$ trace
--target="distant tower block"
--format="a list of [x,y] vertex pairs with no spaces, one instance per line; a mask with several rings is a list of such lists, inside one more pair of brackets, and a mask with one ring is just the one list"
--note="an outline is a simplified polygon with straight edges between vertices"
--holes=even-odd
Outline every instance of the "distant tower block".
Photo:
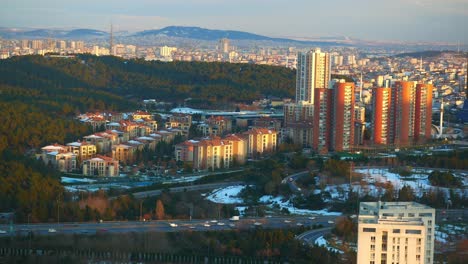
[[113,26],[111,22],[110,31],[110,40],[109,53],[110,55],[114,55],[113,48]]
[[219,46],[220,51],[224,53],[228,53],[229,51],[230,46],[230,42],[229,39],[225,38],[224,38],[220,40],[220,48]]

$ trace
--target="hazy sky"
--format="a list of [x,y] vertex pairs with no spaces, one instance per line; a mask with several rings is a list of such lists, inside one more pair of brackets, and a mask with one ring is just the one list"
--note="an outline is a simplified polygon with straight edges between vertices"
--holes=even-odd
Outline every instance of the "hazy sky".
[[460,42],[468,44],[468,0],[296,0],[122,0],[1,0],[0,17],[0,27],[69,28],[88,28],[108,30],[111,20],[116,30],[136,31],[146,29],[156,29],[171,25],[198,26],[213,29],[226,29],[246,31],[274,37],[309,37],[342,35],[357,38],[372,40],[391,40],[414,41]]

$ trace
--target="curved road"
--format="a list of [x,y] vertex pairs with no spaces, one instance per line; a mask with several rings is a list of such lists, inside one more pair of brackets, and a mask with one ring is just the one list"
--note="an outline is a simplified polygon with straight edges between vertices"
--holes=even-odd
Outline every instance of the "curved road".
[[338,216],[315,216],[313,217],[301,216],[289,217],[273,217],[251,218],[242,218],[238,221],[230,221],[229,219],[209,220],[204,219],[188,220],[170,220],[142,222],[138,221],[118,222],[107,222],[97,223],[93,222],[83,223],[48,223],[34,224],[0,225],[0,237],[4,236],[15,235],[26,236],[31,233],[38,235],[73,234],[119,233],[138,232],[164,232],[195,231],[207,231],[236,229],[267,228],[279,229],[284,228],[291,228],[303,226],[311,226],[319,224],[329,228],[332,224],[328,221],[334,221]]

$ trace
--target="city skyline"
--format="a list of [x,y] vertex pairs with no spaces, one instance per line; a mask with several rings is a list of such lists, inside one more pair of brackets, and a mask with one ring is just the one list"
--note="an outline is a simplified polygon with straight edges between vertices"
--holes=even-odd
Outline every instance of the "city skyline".
[[273,37],[285,37],[298,39],[331,36],[344,36],[367,40],[417,42],[459,42],[463,45],[468,43],[468,34],[461,28],[468,23],[468,0],[401,0],[380,2],[367,0],[359,0],[350,2],[343,0],[334,0],[323,2],[311,2],[300,0],[285,2],[277,0],[269,1],[262,0],[252,1],[241,0],[237,1],[192,0],[186,1],[177,0],[168,2],[161,1],[138,0],[130,2],[121,0],[113,1],[94,1],[84,0],[79,2],[46,0],[39,2],[27,0],[3,2],[3,7],[0,11],[0,23],[1,27],[32,28],[89,28],[109,31],[109,25],[113,22],[115,31],[136,31],[161,28],[172,25],[187,26],[196,26],[213,29],[240,30]]

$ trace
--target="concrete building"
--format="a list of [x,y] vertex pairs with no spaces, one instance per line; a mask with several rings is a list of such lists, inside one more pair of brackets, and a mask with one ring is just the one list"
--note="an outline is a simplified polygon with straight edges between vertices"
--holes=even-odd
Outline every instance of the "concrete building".
[[276,150],[277,142],[277,131],[271,130],[264,128],[253,128],[248,131],[244,133],[248,141],[247,150],[247,154],[251,157],[255,157],[262,154],[272,152]]
[[315,103],[314,108],[313,129],[313,133],[312,148],[319,153],[327,153],[329,148],[330,136],[329,132],[331,128],[331,113],[332,107],[331,102],[332,90],[327,88],[316,88],[315,91]]
[[162,46],[164,47],[160,47],[159,50],[160,56],[165,57],[171,57],[173,52],[176,52],[178,48],[174,47]]
[[391,131],[391,105],[392,99],[391,92],[392,92],[391,88],[380,87],[378,88],[372,88],[372,110],[373,108],[372,117],[372,122],[371,120],[372,128],[371,141],[375,144],[382,144],[387,145],[389,139]]
[[435,209],[413,202],[361,202],[358,221],[358,242],[357,263],[364,264],[389,264],[393,263],[422,264],[432,264],[434,252],[435,220]]
[[70,152],[74,153],[77,157],[79,163],[81,164],[81,162],[87,159],[89,159],[93,157],[97,154],[97,149],[96,145],[86,142],[82,142],[78,141],[76,142],[68,143],[67,146],[67,150]]
[[55,144],[47,146],[41,148],[41,152],[40,156],[46,165],[50,164],[52,166],[62,172],[71,172],[77,169],[77,155],[69,151],[67,147],[61,145]]
[[192,124],[192,116],[187,114],[182,114],[176,113],[169,117],[169,121],[167,122],[166,123],[166,128],[177,128],[181,130],[182,130],[184,135],[188,135],[190,127]]
[[308,104],[306,105],[292,103],[290,104],[285,104],[284,109],[284,126],[282,134],[283,139],[290,138],[294,144],[296,144],[305,148],[312,146],[312,139],[313,117],[313,105]]
[[394,87],[392,90],[392,94],[393,112],[392,114],[393,118],[392,122],[393,132],[390,136],[390,141],[397,145],[403,146],[408,145],[412,142],[414,134],[415,116],[415,104],[414,104],[416,92],[416,86],[415,82],[403,81],[396,81]]
[[393,88],[385,87],[373,88],[372,104],[373,108],[372,123],[372,130],[371,139],[374,144],[384,144],[382,145],[392,144],[398,146],[403,146],[419,142],[430,139],[431,135],[432,115],[432,100],[433,88],[432,84],[426,84],[404,81],[396,81]]
[[354,83],[345,82],[343,80],[333,85],[333,95],[332,104],[333,110],[332,120],[332,126],[330,138],[330,149],[336,151],[346,151],[351,149],[354,144],[354,113],[355,95],[354,91],[355,87]]
[[414,138],[415,142],[422,140],[427,140],[431,138],[432,112],[432,96],[433,84],[417,84],[416,87],[415,110],[415,119]]
[[314,88],[327,88],[329,83],[331,74],[330,65],[330,55],[327,53],[323,53],[319,48],[305,53],[298,53],[297,60],[296,89],[296,103],[305,104],[314,104]]
[[118,160],[105,156],[97,155],[99,156],[83,161],[83,175],[90,176],[97,176],[108,177],[119,176],[119,164]]
[[220,52],[224,53],[228,53],[230,50],[230,43],[229,39],[225,38],[221,38],[219,44],[219,48]]

